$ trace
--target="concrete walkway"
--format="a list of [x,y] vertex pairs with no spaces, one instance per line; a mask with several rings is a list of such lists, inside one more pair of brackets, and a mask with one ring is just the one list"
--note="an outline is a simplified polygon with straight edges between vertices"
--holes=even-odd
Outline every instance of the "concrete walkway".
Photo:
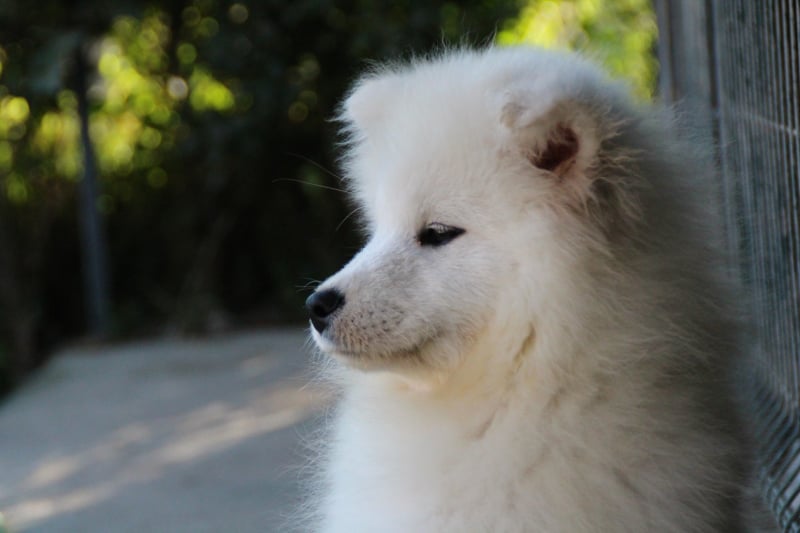
[[320,413],[327,403],[323,394],[308,383],[308,351],[302,329],[241,333],[218,338],[191,340],[162,340],[99,348],[71,349],[59,354],[28,384],[0,405],[0,510],[12,532],[250,532],[283,531],[300,495],[300,466],[304,463],[302,439],[310,433],[314,413]]

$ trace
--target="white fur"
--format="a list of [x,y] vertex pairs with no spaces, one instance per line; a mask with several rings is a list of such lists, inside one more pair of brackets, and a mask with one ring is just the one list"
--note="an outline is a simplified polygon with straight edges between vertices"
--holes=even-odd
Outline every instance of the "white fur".
[[[311,329],[318,346],[337,362],[330,370],[342,390],[321,478],[315,529],[326,532],[734,532],[741,524],[740,490],[746,466],[726,374],[737,355],[733,315],[720,274],[713,204],[706,188],[714,174],[693,149],[675,138],[667,113],[630,104],[626,91],[578,56],[532,49],[455,50],[432,58],[375,70],[358,82],[344,105],[341,118],[348,136],[347,182],[365,214],[369,240],[362,252],[317,290],[337,287],[346,299],[322,335]],[[578,150],[555,168],[544,168],[543,157],[560,130],[574,133]],[[415,239],[420,230],[433,221],[466,230],[442,247],[421,246]]]

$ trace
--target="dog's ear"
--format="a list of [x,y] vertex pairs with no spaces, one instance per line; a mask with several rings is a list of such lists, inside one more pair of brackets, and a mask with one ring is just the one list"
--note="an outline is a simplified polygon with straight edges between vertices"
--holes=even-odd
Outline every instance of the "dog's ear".
[[625,234],[642,217],[634,190],[626,183],[624,166],[636,157],[616,143],[613,157],[606,151],[608,144],[618,137],[625,126],[625,122],[613,119],[613,110],[600,104],[593,105],[575,98],[561,97],[552,100],[527,98],[517,95],[504,101],[501,110],[501,122],[509,134],[508,141],[513,152],[526,158],[532,166],[553,185],[557,206],[568,206],[576,211],[588,214],[596,225],[609,236]]
[[366,77],[357,82],[345,100],[340,111],[339,120],[349,125],[352,130],[365,134],[374,128],[385,116],[388,103],[392,100],[391,94],[393,90],[394,83],[388,76],[377,76]]
[[591,181],[589,174],[596,159],[600,143],[596,123],[584,105],[571,99],[537,100],[524,94],[508,95],[502,106],[501,121],[511,134],[511,138],[515,148],[521,151],[533,166],[564,182],[581,182],[570,184],[574,187],[580,185],[589,186]]

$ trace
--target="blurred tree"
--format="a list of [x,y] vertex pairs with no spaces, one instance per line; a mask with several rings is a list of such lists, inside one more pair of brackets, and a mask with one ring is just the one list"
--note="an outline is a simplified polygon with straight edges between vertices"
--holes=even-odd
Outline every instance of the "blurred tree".
[[106,220],[112,275],[113,328],[120,335],[152,328],[199,331],[221,326],[232,317],[241,322],[282,320],[302,317],[303,284],[331,273],[356,249],[358,240],[349,208],[336,190],[335,126],[328,122],[349,82],[370,61],[406,55],[450,43],[489,43],[499,27],[500,44],[523,42],[582,48],[596,55],[618,73],[627,74],[642,97],[651,93],[655,66],[651,52],[656,28],[647,0],[482,0],[385,3],[369,0],[232,1],[228,0],[110,0],[100,3],[87,0],[0,0],[0,388],[27,372],[53,341],[85,331],[76,191],[82,168],[77,98],[70,80],[77,52],[89,61],[92,70],[88,85],[89,123],[100,176],[99,210]]
[[83,50],[95,69],[89,87],[90,127],[101,178],[101,193],[97,207],[107,220],[113,284],[113,317],[116,331],[123,334],[153,326],[192,330],[211,328],[229,315],[268,321],[302,316],[298,285],[333,271],[357,245],[351,218],[336,230],[349,211],[338,192],[330,147],[336,143],[334,128],[328,121],[349,81],[369,59],[381,59],[429,49],[442,42],[489,41],[497,23],[514,15],[520,6],[516,0],[437,1],[428,3],[318,0],[245,2],[210,0],[157,0],[145,3],[116,0],[100,3],[83,0],[28,2],[20,0],[0,0],[0,376],[14,379],[37,362],[36,358],[51,341],[82,332],[85,324],[77,231],[76,184],[81,172],[78,101],[68,82],[76,50]]

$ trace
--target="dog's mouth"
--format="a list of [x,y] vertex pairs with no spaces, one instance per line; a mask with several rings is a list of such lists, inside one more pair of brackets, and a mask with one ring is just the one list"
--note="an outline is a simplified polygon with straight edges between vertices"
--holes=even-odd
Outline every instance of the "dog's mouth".
[[325,334],[318,332],[313,323],[309,322],[310,326],[309,330],[314,341],[317,347],[323,352],[327,354],[331,354],[337,351],[337,347],[335,343],[328,338]]
[[314,341],[319,350],[327,355],[343,362],[346,364],[351,361],[368,357],[367,353],[360,351],[347,348],[338,343],[327,334],[318,332],[312,325],[310,328],[311,334]]
[[389,370],[400,366],[405,367],[410,365],[417,366],[423,363],[423,355],[428,345],[435,341],[436,336],[430,336],[422,339],[409,347],[373,346],[367,349],[354,349],[342,345],[325,333],[320,333],[311,326],[311,333],[316,345],[322,352],[349,367],[365,370]]

